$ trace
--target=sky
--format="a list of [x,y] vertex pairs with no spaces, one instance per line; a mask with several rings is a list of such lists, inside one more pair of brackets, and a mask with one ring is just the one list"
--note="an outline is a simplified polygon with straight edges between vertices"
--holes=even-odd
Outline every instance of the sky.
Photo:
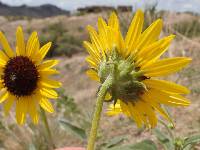
[[[2,2],[7,4],[12,5],[18,6],[24,4],[31,6],[37,6],[43,4],[53,4],[63,9],[72,11],[77,9],[77,8],[86,6],[95,5],[105,5],[109,6],[126,5],[131,5],[135,8],[145,8],[143,7],[147,4],[145,3],[151,3],[155,2],[156,0],[40,0],[0,0]],[[200,13],[200,0],[158,0],[157,1],[158,1],[158,7],[156,8],[160,9],[176,11],[191,11]]]

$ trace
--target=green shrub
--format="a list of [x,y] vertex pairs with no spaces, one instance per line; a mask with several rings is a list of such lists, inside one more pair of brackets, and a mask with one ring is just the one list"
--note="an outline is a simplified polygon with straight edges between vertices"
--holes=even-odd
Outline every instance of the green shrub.
[[64,115],[69,117],[79,112],[77,105],[74,101],[74,98],[71,97],[65,94],[65,90],[64,89],[60,89],[62,90],[58,91],[59,95],[59,98],[56,104],[56,107],[58,111],[62,111],[63,109]]
[[81,49],[82,44],[81,40],[69,34],[67,30],[66,30],[61,22],[59,22],[54,24],[53,24],[49,26],[49,27],[42,30],[43,34],[44,35],[40,37],[40,40],[42,44],[43,45],[50,41],[53,43],[51,48],[47,55],[49,57],[64,55],[69,56],[69,57],[73,55],[75,53],[79,52]]

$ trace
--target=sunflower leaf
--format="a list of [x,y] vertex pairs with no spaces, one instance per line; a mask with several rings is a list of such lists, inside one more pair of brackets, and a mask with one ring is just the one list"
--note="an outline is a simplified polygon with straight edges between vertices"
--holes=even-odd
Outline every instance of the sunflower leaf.
[[157,150],[157,148],[154,142],[150,140],[147,139],[142,141],[141,142],[128,145],[120,146],[121,147],[116,147],[105,149],[108,150]]
[[88,139],[87,138],[86,133],[84,129],[81,128],[76,126],[76,125],[71,124],[69,121],[65,120],[60,120],[59,122],[62,127],[66,130],[70,132],[81,139],[82,140]]
[[125,140],[127,138],[123,136],[119,136],[117,137],[116,137],[110,140],[107,145],[106,147],[109,148],[113,147],[119,144]]
[[184,140],[184,144],[183,147],[185,147],[191,144],[192,145],[199,143],[200,143],[200,135],[194,135],[190,137],[189,137]]
[[164,146],[165,150],[169,150],[174,149],[174,146],[172,140],[158,129],[154,129],[154,133],[161,144]]

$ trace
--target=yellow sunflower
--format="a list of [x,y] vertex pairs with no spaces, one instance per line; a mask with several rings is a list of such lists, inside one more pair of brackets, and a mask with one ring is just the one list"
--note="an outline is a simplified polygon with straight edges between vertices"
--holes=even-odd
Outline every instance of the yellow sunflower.
[[112,13],[107,23],[100,17],[98,20],[98,33],[93,27],[88,26],[91,42],[84,41],[84,47],[88,50],[89,55],[86,59],[90,66],[90,68],[87,72],[88,76],[97,81],[103,84],[107,77],[111,75],[113,79],[112,86],[108,89],[108,93],[105,101],[113,101],[114,103],[109,106],[107,114],[110,115],[116,115],[120,113],[123,113],[134,120],[139,128],[144,125],[149,128],[152,128],[156,126],[157,122],[156,112],[158,112],[165,118],[170,121],[172,120],[162,107],[162,104],[170,106],[187,106],[191,103],[187,99],[182,96],[182,94],[188,94],[189,90],[185,87],[168,81],[156,79],[154,77],[166,76],[181,69],[191,61],[191,58],[180,57],[160,59],[161,55],[167,50],[171,42],[175,36],[174,35],[170,35],[161,39],[158,39],[162,29],[162,20],[159,19],[152,23],[146,30],[142,31],[144,19],[144,15],[142,11],[138,9],[131,23],[125,38],[124,39],[120,31],[119,22],[115,13]]
[[38,39],[37,32],[33,32],[29,38],[26,45],[25,42],[23,32],[21,27],[18,27],[16,33],[16,51],[13,51],[8,42],[6,38],[2,32],[0,32],[0,42],[2,45],[3,50],[0,50],[0,72],[1,76],[0,85],[1,90],[0,93],[0,102],[4,104],[4,111],[7,116],[12,106],[15,105],[16,109],[16,119],[19,125],[25,122],[27,113],[29,114],[34,124],[38,124],[38,107],[41,106],[45,110],[52,113],[54,110],[51,104],[48,99],[56,99],[58,96],[54,88],[57,88],[61,86],[60,82],[49,79],[50,75],[59,73],[54,69],[51,68],[58,63],[58,60],[49,60],[43,61],[44,58],[51,46],[51,42],[48,43],[40,48],[40,44]]

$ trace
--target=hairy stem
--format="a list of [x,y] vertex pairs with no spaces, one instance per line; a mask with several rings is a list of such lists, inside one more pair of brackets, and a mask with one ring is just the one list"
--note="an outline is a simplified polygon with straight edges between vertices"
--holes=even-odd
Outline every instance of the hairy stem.
[[88,142],[87,150],[94,150],[96,137],[97,136],[97,132],[99,125],[99,123],[101,115],[103,104],[106,94],[112,83],[112,77],[110,76],[108,76],[104,83],[102,85],[98,93],[97,102],[96,100],[96,105],[92,121],[92,124],[90,133],[89,137]]
[[158,121],[163,125],[164,125],[164,126],[172,139],[173,139],[174,142],[175,138],[173,133],[166,123],[161,120]]

